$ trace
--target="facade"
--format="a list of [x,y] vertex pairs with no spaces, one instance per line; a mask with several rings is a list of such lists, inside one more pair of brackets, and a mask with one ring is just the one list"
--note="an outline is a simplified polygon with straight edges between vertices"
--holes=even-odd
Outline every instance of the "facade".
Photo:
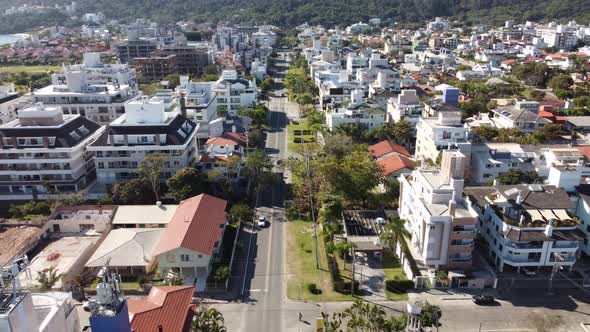
[[522,106],[518,107],[513,107],[510,106],[506,107],[502,107],[492,110],[493,114],[492,120],[497,128],[515,128],[527,133],[531,133],[539,130],[543,128],[548,124],[552,123],[551,121],[528,109]]
[[463,126],[461,122],[461,113],[457,112],[439,112],[437,117],[420,118],[417,128],[416,151],[416,160],[430,160],[434,161],[438,158],[441,151],[454,145],[467,142],[468,129]]
[[95,181],[96,175],[94,164],[94,155],[86,149],[104,130],[97,124],[79,115],[64,115],[59,107],[49,107],[39,103],[32,107],[20,110],[18,119],[0,126],[0,134],[2,138],[0,142],[0,180],[0,199],[30,199],[43,195],[56,194],[62,192],[76,192],[85,189]]
[[571,268],[576,261],[578,252],[584,239],[584,233],[578,229],[578,222],[574,216],[575,210],[575,204],[564,190],[551,185],[498,185],[490,187],[476,187],[466,188],[465,192],[470,198],[470,207],[479,214],[479,231],[486,242],[489,256],[499,271],[505,271],[508,267],[518,271],[524,267],[538,269],[544,267],[550,268],[556,265]]
[[10,291],[0,293],[0,330],[4,332],[29,332],[33,331],[46,332],[58,331],[69,332],[74,332],[79,331],[79,317],[73,300],[70,293],[57,292],[37,293],[32,293],[28,291],[17,290],[14,294]]
[[244,153],[246,148],[246,136],[233,132],[227,132],[217,137],[212,137],[208,139],[204,146],[204,152],[197,166],[203,173],[208,173],[214,170],[219,171],[226,178],[231,181],[237,181],[241,174]]
[[157,257],[159,271],[163,277],[171,273],[180,276],[185,284],[196,286],[196,291],[203,291],[212,265],[219,257],[223,235],[227,223],[225,210],[227,201],[204,194],[202,194],[180,202],[176,211],[164,233],[161,237],[154,253]]
[[411,174],[403,174],[399,177],[400,189],[399,215],[401,219],[407,220],[406,229],[411,233],[411,239],[408,244],[411,248],[414,258],[427,266],[436,268],[445,267],[459,269],[467,269],[471,268],[477,217],[475,213],[469,209],[463,198],[464,176],[467,159],[460,151],[443,151],[441,171],[414,170]]
[[23,95],[17,92],[13,83],[6,85],[0,85],[0,124],[6,123],[15,119],[17,115],[17,110],[25,107],[29,105],[29,98],[20,96]]
[[389,121],[398,122],[404,119],[416,126],[422,114],[422,108],[418,97],[415,90],[402,90],[399,95],[388,99],[387,106],[387,115]]
[[133,63],[135,58],[144,58],[149,57],[152,52],[156,50],[157,46],[157,42],[153,40],[141,39],[136,40],[129,40],[123,43],[116,46],[116,50],[120,63]]
[[153,55],[158,56],[167,56],[174,55],[175,57],[177,73],[188,74],[195,76],[200,76],[204,73],[204,68],[211,63],[207,49],[191,47],[192,46],[166,46],[154,52]]
[[225,110],[231,115],[236,115],[241,107],[246,107],[253,106],[257,100],[257,90],[255,80],[249,80],[239,77],[237,71],[233,70],[224,70],[221,76],[217,81],[212,83],[212,90],[216,95],[218,108],[221,108]]
[[127,85],[116,83],[96,84],[89,82],[89,76],[84,68],[72,68],[64,67],[65,80],[56,76],[56,85],[53,84],[31,92],[30,95],[32,102],[36,103],[40,102],[44,104],[62,108],[64,114],[79,114],[99,124],[107,124],[115,119],[119,116],[124,113],[124,104],[134,96],[135,92]]
[[144,96],[125,104],[125,113],[110,124],[107,129],[94,143],[89,146],[89,151],[93,151],[96,155],[97,177],[99,182],[109,185],[137,177],[138,168],[141,162],[148,154],[158,152],[168,156],[164,163],[162,170],[162,182],[167,179],[180,169],[194,165],[197,153],[196,148],[196,124],[176,112],[166,112],[166,101],[160,98]]
[[473,147],[471,157],[471,174],[470,179],[473,184],[485,184],[494,180],[501,174],[506,172],[511,169],[519,169],[525,171],[532,171],[536,169],[533,163],[535,156],[533,153],[525,152],[519,144],[515,143],[489,143]]
[[178,72],[177,59],[176,55],[172,54],[167,55],[144,57],[139,57],[134,59],[134,67],[136,68],[138,75],[140,81],[144,83],[151,83],[149,82],[160,80],[169,75]]
[[116,208],[110,205],[84,205],[80,206],[57,206],[49,217],[47,222],[43,226],[43,233],[85,233],[89,231],[93,231],[99,233],[105,233],[109,232],[113,215]]
[[210,135],[209,124],[217,118],[217,95],[212,89],[212,84],[205,82],[189,82],[187,76],[181,77],[180,91],[183,96],[181,100],[181,112],[186,118],[190,119],[198,125],[197,138],[208,138]]
[[344,124],[357,124],[368,129],[372,129],[385,124],[386,118],[386,111],[379,107],[379,105],[373,103],[369,100],[365,102],[362,95],[362,91],[356,90],[351,93],[351,100],[349,105],[344,107],[337,107],[326,112],[326,123],[329,130],[332,130],[337,127]]

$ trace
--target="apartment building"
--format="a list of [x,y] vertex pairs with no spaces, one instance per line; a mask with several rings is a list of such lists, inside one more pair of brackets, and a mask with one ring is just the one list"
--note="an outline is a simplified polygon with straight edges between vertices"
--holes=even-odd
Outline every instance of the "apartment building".
[[97,177],[99,182],[109,185],[137,177],[138,168],[141,162],[148,154],[157,152],[167,155],[162,170],[161,178],[163,182],[170,177],[177,171],[185,167],[194,166],[196,157],[196,124],[176,112],[166,112],[166,102],[158,96],[151,97],[143,96],[125,105],[125,113],[109,124],[108,128],[94,143],[89,146],[89,150],[95,152],[96,156]]
[[477,216],[474,211],[470,210],[463,198],[464,178],[465,169],[467,165],[467,157],[458,151],[443,151],[442,164],[440,170],[430,170],[416,169],[410,174],[403,174],[399,177],[400,189],[399,217],[407,221],[405,228],[411,233],[411,238],[408,244],[415,260],[427,266],[437,269],[441,267],[468,269],[472,266],[472,254],[476,229]]
[[179,90],[182,96],[181,99],[181,112],[186,118],[190,119],[197,124],[197,138],[208,138],[210,135],[209,128],[209,124],[213,121],[217,119],[217,96],[214,91],[213,93],[212,84],[208,82],[195,82],[189,81],[187,76],[181,76],[181,80]]
[[103,130],[101,126],[79,115],[64,115],[59,107],[52,107],[37,103],[31,107],[20,110],[17,119],[0,126],[0,185],[0,199],[32,199],[62,192],[77,192],[87,188],[96,178],[93,155],[86,150],[88,145],[92,143]]
[[519,129],[526,133],[531,133],[539,130],[543,128],[548,124],[552,123],[551,121],[540,116],[539,114],[521,106],[504,106],[492,110],[493,115],[492,120],[497,128],[512,128]]
[[386,120],[386,111],[382,109],[379,105],[369,100],[363,100],[363,92],[360,90],[356,90],[351,93],[351,99],[350,104],[343,106],[337,106],[326,112],[326,124],[329,130],[332,130],[337,127],[344,124],[357,124],[368,129],[372,129],[384,125]]
[[488,187],[471,187],[465,189],[470,208],[478,213],[479,219],[478,227],[480,233],[487,244],[487,250],[490,257],[499,271],[515,270],[519,272],[522,267],[537,269],[557,265],[571,268],[576,261],[578,252],[584,239],[584,234],[578,227],[579,220],[575,215],[575,204],[565,190],[549,185],[499,185]]
[[514,143],[489,143],[473,146],[471,156],[471,174],[470,179],[473,184],[485,184],[494,180],[501,174],[513,169],[519,169],[523,171],[534,171],[535,167],[533,162],[535,158],[534,153],[524,151],[520,144]]
[[464,127],[461,121],[461,112],[439,112],[437,117],[433,117],[421,118],[418,122],[416,140],[416,160],[430,160],[435,161],[438,157],[441,151],[457,144],[463,143],[467,143],[468,133],[468,129]]
[[73,68],[65,67],[63,70],[65,79],[59,77],[55,83],[40,89],[31,92],[30,97],[33,103],[42,103],[49,106],[60,107],[63,111],[64,115],[74,114],[79,114],[94,122],[101,124],[107,124],[115,119],[124,113],[124,104],[134,96],[135,92],[129,85],[115,83],[97,84],[89,82],[89,75],[84,68]]
[[175,54],[168,54],[159,56],[153,55],[146,57],[138,57],[134,59],[134,66],[137,71],[139,80],[144,83],[149,83],[160,80],[171,74],[178,72],[177,57]]
[[422,115],[422,108],[418,97],[415,90],[402,90],[398,96],[387,99],[387,112],[388,122],[398,122],[403,119],[412,123],[415,127]]
[[155,40],[147,39],[139,39],[135,40],[129,40],[120,44],[115,47],[120,63],[133,63],[135,58],[144,58],[149,57],[150,54],[158,48],[158,44]]
[[101,53],[92,52],[92,53],[83,53],[83,62],[80,64],[68,65],[59,72],[52,74],[51,78],[53,85],[67,85],[67,77],[66,73],[68,70],[73,71],[82,71],[86,72],[86,78],[88,83],[92,85],[104,85],[110,83],[124,85],[128,85],[133,95],[137,93],[137,80],[135,70],[127,64],[113,64],[103,63],[100,57]]
[[236,115],[241,107],[246,107],[253,106],[257,100],[257,89],[255,80],[248,80],[239,76],[236,70],[224,70],[218,80],[212,83],[212,90],[217,96],[217,101],[218,107],[227,110],[230,115]]
[[212,63],[207,49],[203,48],[198,48],[190,46],[167,46],[153,52],[153,56],[167,56],[174,55],[176,60],[177,72],[183,74],[190,74],[196,76],[201,76],[206,66]]

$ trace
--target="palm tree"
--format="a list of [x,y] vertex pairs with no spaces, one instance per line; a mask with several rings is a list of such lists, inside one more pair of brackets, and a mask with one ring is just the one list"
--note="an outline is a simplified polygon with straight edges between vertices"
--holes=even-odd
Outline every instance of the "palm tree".
[[191,328],[191,332],[226,332],[227,329],[224,325],[224,319],[223,315],[219,311],[214,308],[208,308],[202,305],[200,305],[193,319]]
[[384,229],[380,235],[380,240],[384,245],[394,249],[399,241],[403,248],[406,246],[406,240],[410,238],[411,234],[406,230],[405,226],[406,220],[395,217],[390,217],[389,222],[385,225]]
[[59,270],[53,266],[45,270],[38,272],[37,280],[39,283],[42,289],[47,290],[52,288],[62,276],[62,274],[57,272],[59,271]]

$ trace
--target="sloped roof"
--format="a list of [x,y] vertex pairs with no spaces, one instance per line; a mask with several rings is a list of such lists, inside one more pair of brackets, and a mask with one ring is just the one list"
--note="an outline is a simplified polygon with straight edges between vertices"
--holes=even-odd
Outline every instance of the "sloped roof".
[[368,147],[369,152],[371,153],[374,158],[378,158],[384,155],[394,152],[401,154],[409,158],[411,155],[404,147],[389,140],[385,140]]
[[406,168],[409,169],[413,169],[415,165],[415,162],[406,157],[399,154],[395,154],[393,155],[381,160],[378,160],[377,163],[381,166],[382,170],[381,175],[386,176],[398,171]]
[[222,226],[225,222],[226,218],[226,214],[225,210],[227,201],[206,194],[202,194],[180,202],[175,212],[159,242],[154,254],[158,255],[179,248],[183,248],[208,255],[212,254],[215,242],[220,240],[222,236]]
[[191,302],[194,291],[194,286],[154,286],[146,299],[131,299],[127,300],[132,330],[140,332],[159,332],[159,326],[162,326],[162,331],[171,332],[182,332],[191,306]]
[[227,145],[239,145],[246,146],[246,138],[242,134],[231,132],[224,132],[221,136],[217,137],[212,137],[207,140],[206,145],[224,146]]
[[101,267],[107,265],[107,260],[109,266],[125,267],[130,266],[148,266],[153,256],[153,252],[164,229],[154,228],[137,229],[127,228],[119,228],[111,231],[85,265],[87,267]]

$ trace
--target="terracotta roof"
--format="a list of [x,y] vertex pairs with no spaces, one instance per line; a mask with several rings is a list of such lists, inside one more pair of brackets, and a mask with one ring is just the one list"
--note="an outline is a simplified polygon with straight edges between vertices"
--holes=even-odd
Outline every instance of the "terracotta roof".
[[405,168],[409,169],[413,169],[415,165],[415,162],[399,154],[395,154],[382,160],[378,160],[377,163],[381,166],[382,170],[381,175],[386,176]]
[[225,210],[227,201],[206,194],[202,194],[180,202],[175,212],[159,242],[154,254],[157,255],[179,248],[183,248],[208,255],[212,254],[215,242],[220,240],[222,236],[222,226],[225,222],[226,218],[226,214]]
[[578,146],[576,147],[580,153],[582,153],[586,158],[590,159],[590,145],[585,145],[587,146]]
[[547,111],[540,111],[539,110],[538,115],[545,118],[553,118],[554,116],[555,115],[551,112]]
[[158,326],[162,325],[162,331],[171,332],[179,332],[184,331],[185,323],[191,307],[191,302],[194,291],[194,286],[154,286],[150,292],[146,299],[131,299],[127,300],[132,329],[138,332],[159,332]]
[[222,136],[209,138],[206,143],[206,145],[214,145],[218,146],[233,145],[246,145],[246,138],[242,135],[238,133],[231,132],[227,132],[222,134]]
[[385,140],[370,146],[367,148],[374,158],[378,158],[384,155],[394,152],[409,157],[412,155],[402,146],[394,143],[388,140]]

